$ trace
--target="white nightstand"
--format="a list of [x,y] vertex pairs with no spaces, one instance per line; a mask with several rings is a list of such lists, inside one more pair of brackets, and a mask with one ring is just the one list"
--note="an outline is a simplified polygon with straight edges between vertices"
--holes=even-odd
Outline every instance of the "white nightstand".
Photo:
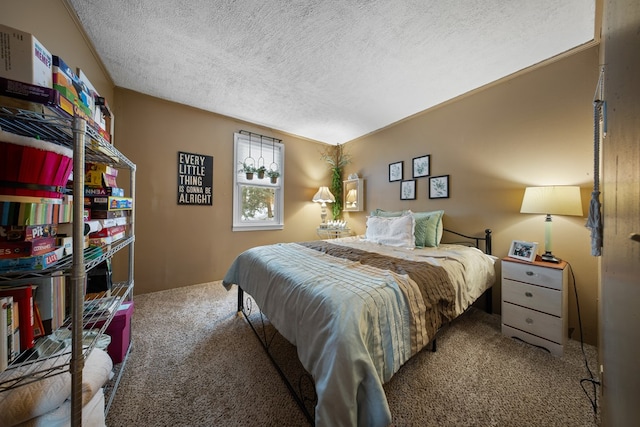
[[568,270],[566,262],[554,263],[535,261],[531,263],[509,258],[503,258],[502,265],[502,333],[506,335],[546,349],[555,355],[562,356],[568,337],[568,317],[567,304]]

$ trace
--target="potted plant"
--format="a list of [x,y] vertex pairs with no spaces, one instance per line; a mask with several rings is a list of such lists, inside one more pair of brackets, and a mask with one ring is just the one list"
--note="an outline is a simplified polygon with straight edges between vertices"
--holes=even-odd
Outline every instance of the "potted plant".
[[241,172],[245,173],[247,181],[248,180],[252,180],[253,176],[256,171],[256,169],[252,164],[242,163],[242,167]]
[[267,170],[265,166],[261,166],[257,168],[256,171],[258,175],[258,179],[263,179]]
[[280,175],[280,172],[277,170],[268,170],[266,173],[270,178],[271,183],[275,184],[276,182],[277,184],[277,180]]

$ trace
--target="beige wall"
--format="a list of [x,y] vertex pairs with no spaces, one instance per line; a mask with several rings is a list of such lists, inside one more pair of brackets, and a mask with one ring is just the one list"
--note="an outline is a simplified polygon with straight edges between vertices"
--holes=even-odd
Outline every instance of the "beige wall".
[[[315,236],[315,226],[319,223],[320,207],[310,201],[319,184],[329,182],[329,170],[320,160],[320,152],[326,145],[289,136],[264,128],[174,103],[163,101],[124,89],[117,89],[116,132],[121,151],[137,165],[136,194],[136,292],[149,292],[221,279],[235,257],[242,251],[256,245],[289,241],[312,240]],[[241,129],[284,140],[285,148],[285,230],[250,232],[232,232],[232,202],[233,174],[239,167],[233,163],[233,134]],[[177,204],[177,151],[183,151],[213,156],[213,206],[186,206]]]
[[[579,185],[582,189],[584,211],[587,215],[592,184],[593,160],[592,100],[598,76],[598,49],[592,48],[429,111],[368,136],[346,144],[345,149],[356,160],[345,169],[347,173],[358,172],[366,181],[365,204],[367,212],[376,208],[391,209],[411,209],[415,211],[445,209],[444,226],[460,231],[481,235],[485,227],[493,230],[495,255],[504,258],[513,239],[540,242],[539,249],[544,250],[544,216],[519,214],[524,187],[542,185]],[[590,236],[583,217],[558,217],[553,218],[553,253],[572,264],[576,279],[585,336],[588,342],[595,343],[597,336],[597,259],[590,256]],[[411,164],[413,157],[431,154],[431,176],[450,174],[450,199],[429,199],[427,195],[428,178],[419,178],[417,182],[417,199],[413,201],[399,201],[399,182],[388,183],[388,163],[404,161],[404,179],[412,179]],[[570,286],[570,328],[576,328],[572,338],[579,338],[575,296]],[[347,213],[351,225],[360,233],[364,233],[365,213]],[[500,284],[494,290],[494,310],[500,310]]]
[[[319,157],[324,145],[173,103],[166,102],[123,89],[115,88],[61,0],[4,0],[0,22],[35,34],[52,53],[60,55],[72,66],[85,70],[98,90],[109,99],[116,115],[115,145],[137,164],[136,292],[147,292],[221,279],[233,258],[242,250],[258,244],[314,239],[320,208],[309,201],[319,185],[330,183],[329,171]],[[494,255],[504,256],[512,239],[544,242],[543,216],[518,214],[525,185],[581,185],[586,216],[592,177],[592,100],[598,72],[598,51],[595,47],[447,104],[345,145],[355,160],[344,172],[358,172],[366,181],[365,209],[383,208],[387,209],[406,208],[417,210],[445,209],[445,226],[470,233],[481,233],[486,226],[494,229]],[[232,149],[233,133],[242,129],[282,139],[286,146],[285,229],[281,231],[231,232]],[[589,234],[583,217],[555,217],[553,225],[554,253],[570,262],[575,273],[586,342],[595,343],[597,334],[596,290],[598,273],[597,260],[589,255]],[[176,202],[176,152],[187,151],[214,156],[214,206],[178,206]],[[450,174],[450,199],[428,200],[426,178],[418,179],[418,200],[399,202],[399,184],[387,182],[388,163],[403,160],[405,164],[405,178],[410,178],[412,157],[431,154],[432,175]],[[344,214],[357,233],[364,232],[365,213]],[[570,327],[577,329],[573,336],[578,339],[575,297],[570,287]],[[494,295],[494,310],[499,310],[500,285]]]

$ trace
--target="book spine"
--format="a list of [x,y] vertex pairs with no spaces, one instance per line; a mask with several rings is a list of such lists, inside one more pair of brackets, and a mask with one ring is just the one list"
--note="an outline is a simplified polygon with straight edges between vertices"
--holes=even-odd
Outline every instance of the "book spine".
[[0,372],[4,371],[8,366],[10,351],[9,344],[12,340],[8,339],[10,338],[9,328],[10,324],[8,317],[8,311],[9,297],[0,298]]

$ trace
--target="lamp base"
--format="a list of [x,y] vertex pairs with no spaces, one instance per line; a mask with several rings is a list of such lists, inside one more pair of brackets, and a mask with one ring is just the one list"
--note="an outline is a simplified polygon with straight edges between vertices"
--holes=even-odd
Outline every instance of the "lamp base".
[[542,255],[541,256],[541,260],[545,262],[559,263],[561,261],[560,259],[555,257],[551,252],[546,252]]

